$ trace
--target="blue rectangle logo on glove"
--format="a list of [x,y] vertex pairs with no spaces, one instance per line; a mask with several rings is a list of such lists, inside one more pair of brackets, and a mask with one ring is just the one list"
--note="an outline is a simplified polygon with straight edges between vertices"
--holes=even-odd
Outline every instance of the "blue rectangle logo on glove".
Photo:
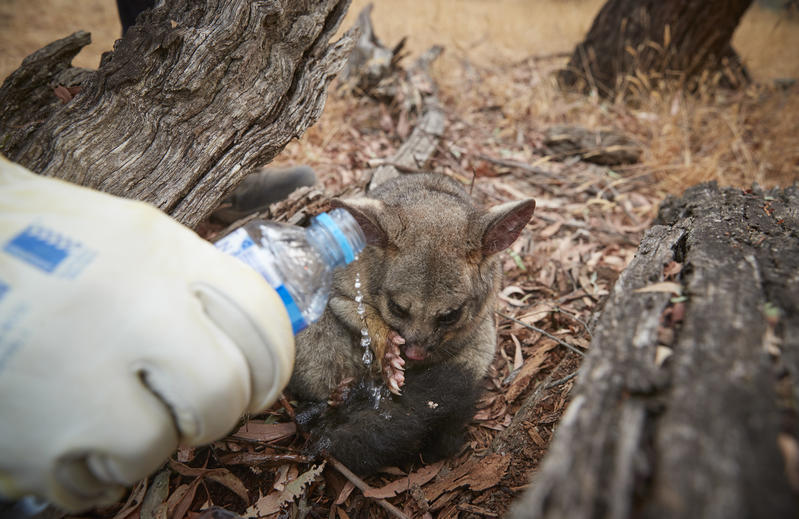
[[65,277],[74,277],[94,258],[94,253],[88,249],[82,244],[56,231],[37,224],[32,224],[19,233],[6,243],[3,248],[5,252],[22,260],[31,265],[48,273],[59,275]]

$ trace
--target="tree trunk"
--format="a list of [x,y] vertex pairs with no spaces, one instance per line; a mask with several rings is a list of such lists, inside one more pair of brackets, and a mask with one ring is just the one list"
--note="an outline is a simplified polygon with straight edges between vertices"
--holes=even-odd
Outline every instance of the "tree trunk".
[[607,0],[595,19],[584,41],[577,46],[566,69],[559,71],[558,78],[562,86],[582,91],[595,90],[602,96],[640,92],[676,80],[692,91],[701,83],[715,83],[728,87],[735,87],[748,81],[749,77],[739,58],[730,45],[732,35],[752,0]]
[[797,407],[799,400],[799,187],[767,192],[750,192],[704,184],[688,190],[682,199],[668,199],[661,208],[659,224],[648,230],[635,258],[617,282],[597,326],[571,402],[528,493],[515,506],[515,517],[556,518],[772,518],[795,517],[799,506],[799,452],[797,448]]
[[354,41],[350,34],[331,45],[329,41],[343,18],[350,0],[296,1],[288,2],[236,0],[167,0],[143,14],[94,71],[81,71],[70,67],[71,58],[90,41],[87,33],[77,33],[35,52],[0,86],[0,152],[35,171],[119,195],[152,203],[190,227],[202,221],[244,176],[272,160],[292,138],[299,137],[322,113],[328,84],[344,63]]

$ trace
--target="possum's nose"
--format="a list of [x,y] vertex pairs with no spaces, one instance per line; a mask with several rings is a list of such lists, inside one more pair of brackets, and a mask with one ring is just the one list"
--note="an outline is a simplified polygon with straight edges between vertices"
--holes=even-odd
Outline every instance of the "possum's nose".
[[428,355],[428,350],[424,347],[419,344],[420,343],[406,343],[403,348],[405,354],[408,359],[417,361],[424,360]]
[[424,360],[430,355],[433,343],[431,335],[431,331],[424,326],[417,323],[413,323],[404,329],[402,335],[406,342],[403,346],[403,351],[408,359],[417,361]]

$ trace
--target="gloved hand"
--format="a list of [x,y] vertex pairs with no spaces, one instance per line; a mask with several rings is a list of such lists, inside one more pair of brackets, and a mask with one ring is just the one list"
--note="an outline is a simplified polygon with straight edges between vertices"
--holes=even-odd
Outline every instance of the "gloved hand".
[[77,510],[117,500],[124,489],[160,466],[179,444],[196,445],[216,440],[230,431],[244,412],[259,412],[275,401],[290,377],[294,357],[292,328],[280,298],[257,273],[214,247],[149,205],[119,198],[32,173],[0,156],[0,497],[13,498],[34,493],[63,508]]

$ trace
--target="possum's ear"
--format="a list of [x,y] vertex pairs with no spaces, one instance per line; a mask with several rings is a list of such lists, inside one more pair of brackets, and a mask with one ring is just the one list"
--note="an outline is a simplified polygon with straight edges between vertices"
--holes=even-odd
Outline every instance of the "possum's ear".
[[505,250],[518,238],[522,230],[532,217],[535,207],[535,200],[530,199],[510,202],[491,208],[484,217],[485,225],[482,240],[482,251],[485,256],[489,256]]
[[388,241],[386,233],[380,224],[378,216],[384,211],[383,203],[377,200],[365,198],[354,198],[350,199],[334,199],[330,201],[333,208],[342,208],[348,211],[355,219],[361,228],[365,236],[368,245],[374,245],[383,248],[386,246]]

